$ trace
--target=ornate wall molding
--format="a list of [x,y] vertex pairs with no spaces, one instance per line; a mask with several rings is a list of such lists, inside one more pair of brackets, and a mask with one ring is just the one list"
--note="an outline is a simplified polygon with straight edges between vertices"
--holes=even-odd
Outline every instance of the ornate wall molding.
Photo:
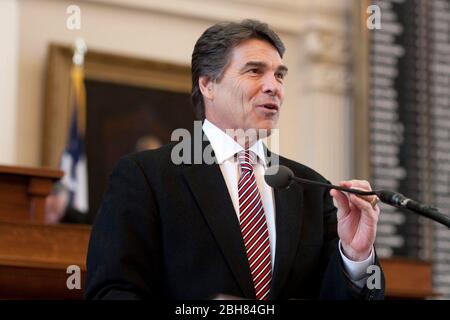
[[[217,21],[221,20],[238,21],[250,17],[266,21],[279,31],[290,33],[300,33],[306,28],[316,28],[322,26],[326,27],[339,28],[341,27],[339,23],[333,26],[329,19],[333,20],[337,16],[345,15],[348,11],[348,0],[317,0],[313,1],[307,0],[168,0],[164,1],[156,0],[80,0],[83,2],[88,2],[103,5],[108,5],[137,10],[145,10],[179,16],[198,18],[210,21]],[[321,15],[329,15],[325,20]]]
[[326,93],[334,93],[345,94],[349,83],[349,79],[348,66],[350,54],[349,40],[344,35],[330,32],[329,30],[320,30],[316,29],[305,33],[301,41],[301,47],[304,51],[302,65],[307,66],[307,71],[309,75],[308,90],[319,91]]
[[349,80],[347,67],[350,54],[349,39],[349,19],[352,3],[348,0],[338,0],[334,1],[324,0],[311,1],[307,0],[212,0],[169,0],[165,1],[153,0],[82,0],[87,2],[126,8],[133,10],[143,10],[211,21],[218,21],[225,20],[238,21],[250,17],[266,21],[279,32],[283,32],[298,38],[300,54],[303,60],[298,63],[303,72],[306,65],[309,75],[308,90],[345,94]]

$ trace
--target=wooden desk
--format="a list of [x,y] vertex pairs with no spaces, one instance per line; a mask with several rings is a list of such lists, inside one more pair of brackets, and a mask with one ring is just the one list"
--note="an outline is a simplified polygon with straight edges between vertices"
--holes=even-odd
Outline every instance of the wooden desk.
[[[46,225],[31,223],[9,222],[0,222],[0,299],[83,299],[84,279],[86,269],[85,262],[86,255],[90,232],[90,226],[74,225]],[[81,290],[69,290],[66,285],[67,278],[71,275],[66,273],[69,265],[78,265],[81,270]]]
[[55,182],[60,179],[63,175],[62,171],[44,168],[30,168],[10,166],[4,166],[0,165],[0,221],[31,221],[40,223],[44,223],[45,207],[45,199],[50,193]]
[[82,277],[81,281],[82,289],[84,288],[85,260],[90,231],[90,226],[70,225],[44,225],[45,199],[50,193],[54,183],[62,177],[63,172],[45,168],[29,168],[10,166],[0,166],[0,299],[82,299],[84,290],[68,290],[66,283],[69,274],[65,273],[69,265],[76,265],[80,267]]
[[437,296],[432,287],[432,267],[431,263],[417,260],[402,258],[392,258],[388,259],[381,259],[381,264],[385,274],[386,284],[386,298],[393,299],[423,299]]

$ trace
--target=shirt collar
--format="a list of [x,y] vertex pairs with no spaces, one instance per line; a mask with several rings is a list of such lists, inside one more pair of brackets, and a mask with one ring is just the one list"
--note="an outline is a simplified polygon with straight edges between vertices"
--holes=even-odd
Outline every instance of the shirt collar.
[[[219,164],[221,164],[228,159],[233,157],[237,153],[245,149],[235,141],[228,135],[222,130],[212,123],[205,118],[202,128],[204,132],[211,144],[214,151],[215,156]],[[264,145],[260,138],[259,140],[250,147],[249,150],[254,152],[257,156],[260,162],[266,167],[266,159],[264,149]]]

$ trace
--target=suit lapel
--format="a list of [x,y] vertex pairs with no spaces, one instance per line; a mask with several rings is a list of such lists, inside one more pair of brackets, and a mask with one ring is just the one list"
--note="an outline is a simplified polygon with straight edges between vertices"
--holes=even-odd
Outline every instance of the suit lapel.
[[247,257],[238,220],[224,179],[218,164],[207,165],[203,163],[187,166],[183,171],[184,176],[219,246],[233,274],[243,293],[245,298],[255,299],[255,294]]
[[276,225],[276,242],[275,263],[270,294],[269,298],[273,300],[277,298],[286,281],[292,266],[297,250],[299,242],[302,221],[303,199],[303,188],[297,184],[293,184],[287,189],[274,189]]

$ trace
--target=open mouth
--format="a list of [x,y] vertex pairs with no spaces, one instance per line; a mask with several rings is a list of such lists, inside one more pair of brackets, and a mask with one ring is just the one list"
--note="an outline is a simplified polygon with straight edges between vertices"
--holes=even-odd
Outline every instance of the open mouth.
[[278,105],[269,103],[270,104],[264,104],[257,106],[260,107],[261,107],[267,110],[274,111],[278,111],[279,108]]

